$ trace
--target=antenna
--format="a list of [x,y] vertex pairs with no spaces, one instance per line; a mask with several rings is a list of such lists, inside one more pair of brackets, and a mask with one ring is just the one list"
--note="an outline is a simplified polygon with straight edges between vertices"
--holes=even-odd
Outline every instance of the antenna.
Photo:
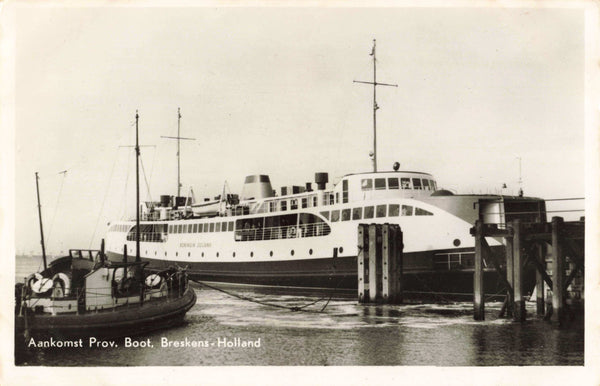
[[373,133],[374,131],[373,140],[373,166],[374,172],[377,172],[377,154],[376,131],[376,112],[379,108],[376,101],[376,88],[378,85],[383,86],[399,87],[396,84],[378,83],[376,79],[376,39],[373,39],[373,47],[370,56],[373,56],[373,82],[361,81],[354,80],[354,83],[373,84]]
[[186,140],[195,140],[195,138],[185,138],[180,136],[180,122],[181,118],[180,109],[178,106],[178,130],[177,135],[176,137],[166,136],[161,136],[161,138],[173,139],[177,139],[177,165],[178,169],[177,182],[177,195],[179,198],[180,194],[181,185],[180,178],[180,141],[181,139]]
[[519,178],[518,182],[519,186],[519,196],[521,197],[523,196],[522,181],[522,159],[521,157],[517,157],[517,158],[519,161]]

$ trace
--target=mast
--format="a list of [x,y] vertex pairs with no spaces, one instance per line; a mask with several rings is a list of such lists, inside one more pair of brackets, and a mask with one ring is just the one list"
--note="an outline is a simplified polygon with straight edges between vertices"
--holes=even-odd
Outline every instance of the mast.
[[399,87],[395,84],[378,83],[376,76],[376,39],[373,39],[373,47],[370,56],[373,56],[373,82],[360,81],[354,80],[354,83],[373,84],[373,171],[377,173],[377,152],[376,129],[376,113],[379,108],[377,104],[376,97],[376,86],[380,85],[384,86]]
[[161,136],[161,138],[174,139],[178,140],[177,141],[177,197],[181,196],[180,195],[181,184],[180,179],[180,141],[181,139],[186,140],[195,140],[195,138],[185,138],[180,136],[180,124],[181,116],[180,109],[178,106],[178,112],[177,110],[178,118],[178,128],[177,135],[176,137],[166,136]]
[[136,261],[140,261],[140,224],[140,205],[139,198],[140,200],[139,185],[139,160],[140,154],[138,126],[139,120],[139,115],[136,109],[136,142],[135,146],[136,158]]
[[35,172],[36,182],[37,199],[38,203],[38,208],[39,220],[41,239],[42,254],[44,266],[44,270],[48,269],[47,268],[47,264],[44,239],[43,228],[42,222],[41,207],[39,189],[39,185],[38,181],[39,179],[38,172]]

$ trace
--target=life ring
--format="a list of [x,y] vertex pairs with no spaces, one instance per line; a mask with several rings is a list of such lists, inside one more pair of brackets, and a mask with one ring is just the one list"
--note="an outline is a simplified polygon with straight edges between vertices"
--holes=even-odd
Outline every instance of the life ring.
[[53,280],[48,278],[43,278],[43,277],[39,280],[34,281],[31,285],[31,290],[35,293],[40,295],[45,294],[50,291],[53,287]]
[[296,227],[293,227],[293,226],[288,229],[288,238],[295,238],[297,234]]
[[52,279],[54,282],[53,297],[62,297],[70,295],[70,278],[64,273],[60,272],[55,274]]
[[151,274],[146,277],[145,281],[145,285],[149,288],[158,288],[160,285],[162,281],[162,277],[159,275],[155,274]]
[[42,279],[44,277],[39,273],[33,273],[26,279],[26,283],[28,288],[31,289],[34,283]]

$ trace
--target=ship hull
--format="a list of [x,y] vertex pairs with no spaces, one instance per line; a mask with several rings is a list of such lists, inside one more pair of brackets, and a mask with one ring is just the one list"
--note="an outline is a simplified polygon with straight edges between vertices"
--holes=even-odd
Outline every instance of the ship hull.
[[[357,291],[357,256],[338,257],[271,261],[237,262],[211,262],[179,261],[141,258],[149,263],[148,269],[161,270],[174,265],[187,267],[187,272],[191,280],[282,287],[298,287],[349,290]],[[410,297],[445,297],[459,299],[466,299],[473,295],[473,267],[458,267],[453,269],[435,264],[436,251],[404,253],[402,282],[404,293]],[[504,294],[506,290],[502,280],[493,268],[484,268],[484,290],[487,295]],[[535,277],[527,270],[524,290],[529,293],[533,288]],[[108,253],[109,260],[121,261],[123,256],[116,253]]]

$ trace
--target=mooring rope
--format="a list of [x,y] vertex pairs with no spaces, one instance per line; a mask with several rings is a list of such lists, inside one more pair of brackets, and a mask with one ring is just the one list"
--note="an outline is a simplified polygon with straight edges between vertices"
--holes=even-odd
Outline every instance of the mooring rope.
[[312,313],[320,313],[324,311],[333,296],[333,293],[331,293],[324,307],[320,311],[310,310],[304,309],[307,307],[315,304],[328,298],[325,296],[314,301],[301,306],[287,306],[279,304],[266,302],[259,300],[246,296],[234,293],[208,284],[202,281],[190,279],[192,281],[206,287],[223,293],[230,296],[243,300],[267,306],[276,308],[287,309],[293,312],[299,312],[297,311]]

